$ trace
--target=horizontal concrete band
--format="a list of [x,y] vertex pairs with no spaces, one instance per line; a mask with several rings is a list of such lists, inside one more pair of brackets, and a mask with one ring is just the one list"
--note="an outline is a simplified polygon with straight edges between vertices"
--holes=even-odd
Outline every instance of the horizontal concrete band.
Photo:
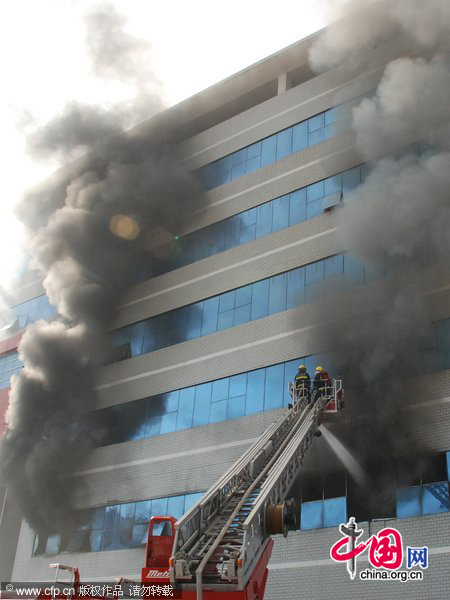
[[242,190],[215,201],[208,203],[208,210],[214,207],[240,197],[275,182],[283,179],[289,176],[307,169],[309,169],[315,165],[320,164],[326,158],[335,157],[347,153],[355,148],[354,143],[346,146],[317,159],[308,162],[291,169],[283,171],[283,172],[275,176],[266,179],[251,186],[246,187]]
[[[201,155],[212,150],[233,139],[241,137],[243,133],[259,128],[263,124],[278,120],[281,116],[297,110],[299,108],[311,104],[312,101],[316,101],[348,86],[351,81],[345,81],[337,85],[329,88],[311,97],[305,98],[287,108],[260,120],[247,127],[245,127],[234,133],[225,137],[220,138],[215,142],[196,151],[188,155],[184,159],[185,162],[189,162],[193,158]],[[368,74],[375,73],[380,70],[380,66],[366,73]],[[314,116],[314,110],[310,111],[310,116]],[[306,117],[305,120],[311,117]]]
[[[271,564],[268,565],[269,570],[280,570],[315,567],[330,566],[342,566],[331,559],[324,559],[305,561],[290,562]],[[428,555],[434,555],[445,554],[450,553],[450,546],[443,546],[445,547],[428,548]],[[369,560],[367,555],[362,555],[357,558],[358,561],[365,562]]]
[[230,264],[216,270],[186,281],[184,281],[164,289],[157,291],[121,305],[120,308],[124,308],[148,300],[157,296],[165,294],[172,291],[217,275],[262,259],[274,254],[281,252],[287,249],[302,245],[316,239],[329,235],[335,232],[338,228],[334,227],[324,231],[273,249],[264,253],[242,260],[236,263]]
[[181,367],[189,366],[193,364],[201,362],[206,359],[216,358],[223,356],[263,344],[269,343],[273,341],[292,336],[302,332],[305,332],[315,327],[315,325],[311,325],[301,328],[285,332],[266,338],[210,354],[176,364],[128,377],[117,380],[97,386],[96,390],[101,390],[147,377],[151,375],[178,369]]
[[[78,471],[75,475],[77,476],[88,475],[103,472],[113,471],[126,468],[127,469],[136,466],[159,462],[163,462],[167,460],[195,455],[199,455],[235,447],[244,446],[248,446],[256,441],[257,437],[245,439],[212,446],[208,446],[175,453],[166,454],[154,457],[149,457],[115,464]],[[432,406],[436,406],[446,404],[450,404],[450,397],[444,397],[433,400],[414,404],[404,410],[418,410]]]
[[190,449],[185,451],[140,459],[106,466],[89,469],[77,472],[75,475],[83,475],[109,471],[120,469],[133,467],[134,466],[164,461],[177,458],[201,454],[208,453],[214,451],[241,446],[247,446],[255,442],[258,438],[247,438],[249,439],[240,440],[223,444],[195,449]]

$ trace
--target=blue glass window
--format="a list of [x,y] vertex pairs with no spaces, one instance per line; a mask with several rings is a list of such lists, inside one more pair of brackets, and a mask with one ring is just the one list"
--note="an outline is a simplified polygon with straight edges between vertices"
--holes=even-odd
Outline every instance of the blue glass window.
[[[418,516],[427,514],[431,514],[449,511],[448,502],[448,482],[440,482],[429,484],[409,487],[398,490],[397,495],[397,517],[401,518]],[[447,501],[447,505],[442,499],[444,497]]]
[[[448,500],[449,502],[449,493],[448,482],[441,482],[439,483],[423,485],[422,488],[422,514],[431,514],[449,511]],[[444,502],[446,498],[447,503]]]
[[305,530],[338,526],[339,524],[347,522],[347,508],[346,497],[339,497],[329,499],[306,502],[301,503],[301,508],[300,529]]
[[299,362],[304,362],[312,374],[315,364],[322,361],[319,355],[308,356],[244,373],[238,374],[152,397],[130,402],[93,412],[86,417],[95,431],[97,422],[102,432],[104,423],[110,423],[108,431],[99,443],[103,445],[113,444],[208,424],[287,406],[290,401],[288,383],[294,379]]
[[23,363],[20,359],[18,353],[15,351],[6,354],[0,355],[0,388],[6,388],[10,387],[10,380],[13,374],[19,374],[23,366]]
[[12,307],[8,307],[2,311],[2,321],[5,323],[10,323],[11,326],[15,325],[16,328],[21,329],[26,327],[32,323],[42,319],[49,321],[53,319],[56,315],[56,310],[55,306],[51,305],[47,296],[45,295],[41,295],[25,302]]
[[[172,516],[179,519],[194,504],[204,495],[200,492],[164,498],[106,506],[89,510],[85,514],[85,523],[80,530],[76,532],[73,538],[78,538],[82,537],[85,541],[82,548],[78,547],[76,551],[86,551],[95,552],[109,550],[144,547],[147,540],[149,520],[151,516]],[[60,550],[60,536],[48,536],[46,547],[46,554],[58,554]]]
[[301,508],[301,529],[304,530],[313,529],[317,529],[322,527],[323,519],[323,503],[322,499],[317,501],[314,501],[302,503]]
[[[117,354],[116,360],[120,360],[200,337],[290,309],[305,303],[310,303],[338,289],[365,282],[365,268],[359,261],[340,254],[274,276],[217,296],[151,318],[144,322],[138,322],[115,331],[112,335],[113,346],[120,348],[127,345],[129,352]],[[332,280],[332,284],[324,285],[324,279]]]
[[241,245],[322,214],[327,204],[327,198],[339,193],[349,191],[361,182],[362,165],[354,168],[266,202],[254,208],[232,216],[224,220],[181,237],[172,244],[171,248],[167,247],[167,252],[161,252],[161,255],[169,255],[167,259],[153,262],[143,277],[156,276],[236,246]]
[[306,147],[314,145],[332,137],[335,133],[334,125],[337,117],[336,109],[332,108],[297,124],[289,127],[247,147],[241,149],[201,168],[197,172],[207,190],[222,185],[283,158],[293,153],[304,150]]

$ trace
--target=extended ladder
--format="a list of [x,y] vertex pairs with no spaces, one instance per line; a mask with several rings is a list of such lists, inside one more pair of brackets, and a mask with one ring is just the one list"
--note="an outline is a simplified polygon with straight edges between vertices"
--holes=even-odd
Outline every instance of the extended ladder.
[[181,584],[184,589],[196,589],[198,600],[202,598],[203,587],[220,591],[243,590],[266,546],[271,533],[282,533],[286,536],[289,511],[285,500],[289,490],[296,478],[305,456],[319,425],[319,418],[329,404],[332,413],[337,411],[342,393],[342,384],[340,380],[333,380],[322,397],[314,405],[308,405],[305,399],[300,399],[264,432],[261,436],[182,518],[176,523],[173,555],[170,566],[171,583]]

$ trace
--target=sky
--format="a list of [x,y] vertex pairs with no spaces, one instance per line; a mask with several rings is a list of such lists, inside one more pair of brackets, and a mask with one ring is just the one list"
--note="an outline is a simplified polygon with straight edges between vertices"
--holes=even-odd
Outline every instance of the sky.
[[[25,191],[42,180],[61,165],[55,162],[35,163],[27,153],[25,139],[34,126],[44,124],[63,109],[67,102],[76,101],[104,105],[130,98],[131,90],[125,86],[100,80],[93,75],[84,45],[84,15],[99,3],[92,0],[10,0],[1,4],[0,43],[2,90],[0,97],[0,125],[3,172],[3,192],[0,202],[0,285],[6,286],[17,265],[15,258],[27,243],[26,234],[13,215],[13,208]],[[279,0],[275,2],[262,0],[228,0],[222,3],[211,0],[168,0],[164,2],[151,0],[112,0],[111,4],[127,18],[126,30],[134,36],[149,41],[152,47],[154,73],[161,80],[165,105],[171,106],[325,26],[328,19],[325,0]]]

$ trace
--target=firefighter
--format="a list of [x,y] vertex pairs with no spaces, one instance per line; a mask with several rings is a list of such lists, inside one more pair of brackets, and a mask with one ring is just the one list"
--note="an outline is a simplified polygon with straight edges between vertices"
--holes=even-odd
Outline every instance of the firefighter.
[[315,392],[314,402],[316,402],[321,396],[325,394],[326,382],[324,375],[325,374],[328,380],[328,375],[326,371],[321,366],[317,366],[315,370],[315,376],[314,380],[313,385]]
[[322,380],[324,383],[324,392],[327,396],[331,394],[331,380],[329,375],[327,371],[323,369],[322,374]]
[[298,368],[298,372],[295,378],[295,396],[298,401],[302,398],[306,398],[308,403],[312,402],[311,401],[311,380],[305,365],[301,364]]

